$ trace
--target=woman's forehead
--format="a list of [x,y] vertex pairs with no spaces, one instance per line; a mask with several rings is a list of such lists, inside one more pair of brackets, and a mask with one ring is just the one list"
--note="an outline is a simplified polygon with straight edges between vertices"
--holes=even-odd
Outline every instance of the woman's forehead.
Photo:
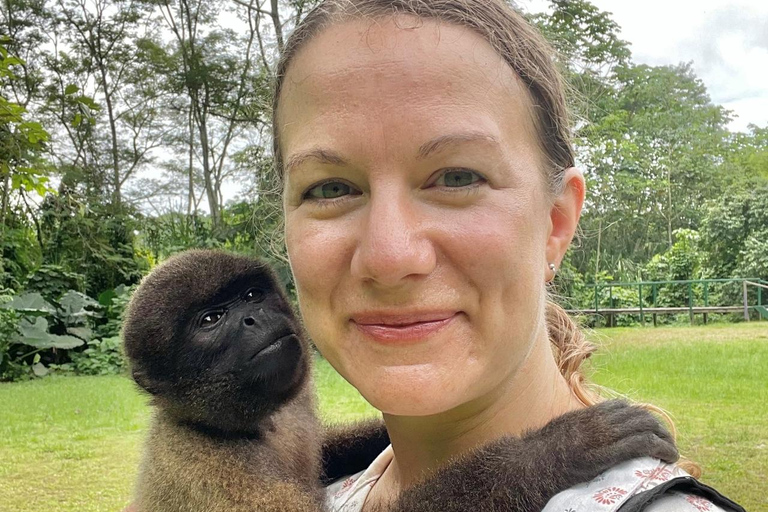
[[[408,138],[418,132],[430,139],[448,132],[485,129],[492,136],[516,135],[535,141],[532,110],[528,93],[517,76],[496,51],[479,35],[465,27],[428,20],[409,23],[416,28],[403,28],[403,21],[387,18],[375,20],[353,20],[332,26],[319,34],[298,53],[289,67],[281,94],[278,123],[284,158],[293,150],[316,146],[326,137],[350,139],[364,126],[388,138],[401,133]],[[399,127],[393,135],[392,126]],[[366,132],[365,137],[377,135]]]

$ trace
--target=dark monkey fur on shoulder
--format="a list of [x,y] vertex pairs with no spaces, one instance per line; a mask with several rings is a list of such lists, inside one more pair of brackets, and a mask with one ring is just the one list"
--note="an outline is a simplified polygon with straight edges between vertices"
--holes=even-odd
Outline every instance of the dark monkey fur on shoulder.
[[[139,512],[317,512],[323,511],[323,483],[364,469],[389,442],[381,422],[326,432],[317,419],[310,369],[311,352],[300,325],[270,269],[259,261],[215,251],[189,251],[167,261],[146,277],[132,299],[122,334],[136,384],[151,394],[154,413],[137,482],[135,504]],[[459,457],[407,491],[386,509],[390,512],[482,511],[539,512],[553,495],[580,482],[588,481],[623,460],[650,455],[670,462],[678,459],[673,440],[654,417],[640,408],[616,400],[565,415],[521,437],[506,437]]]

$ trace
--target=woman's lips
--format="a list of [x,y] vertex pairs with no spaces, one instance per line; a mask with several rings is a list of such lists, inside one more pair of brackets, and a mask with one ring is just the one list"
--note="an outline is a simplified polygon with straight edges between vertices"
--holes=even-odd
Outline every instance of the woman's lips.
[[396,342],[419,341],[426,338],[447,326],[455,319],[458,313],[452,312],[450,313],[436,313],[413,315],[400,315],[396,317],[385,317],[374,315],[361,315],[353,317],[351,321],[364,334],[378,342],[386,343]]

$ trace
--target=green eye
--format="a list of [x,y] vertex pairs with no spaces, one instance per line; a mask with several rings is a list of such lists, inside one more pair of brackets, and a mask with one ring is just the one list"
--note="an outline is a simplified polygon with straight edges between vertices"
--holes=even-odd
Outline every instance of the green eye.
[[352,187],[345,183],[337,181],[332,181],[323,183],[312,188],[307,191],[306,196],[315,199],[332,199],[348,195],[352,193]]
[[481,180],[481,177],[476,173],[472,171],[463,169],[453,169],[445,172],[439,177],[436,183],[438,185],[445,186],[451,188],[465,187]]
[[213,313],[208,313],[202,318],[200,323],[201,327],[209,327],[216,324],[224,315],[220,312],[215,312]]

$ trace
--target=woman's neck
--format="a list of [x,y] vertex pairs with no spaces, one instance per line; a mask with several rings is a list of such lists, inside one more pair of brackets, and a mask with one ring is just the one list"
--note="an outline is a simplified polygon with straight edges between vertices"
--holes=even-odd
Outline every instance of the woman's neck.
[[492,392],[472,402],[438,415],[423,417],[411,417],[384,415],[395,455],[393,461],[374,488],[375,501],[393,499],[401,491],[437,469],[452,457],[506,435],[520,435],[528,430],[540,428],[551,420],[569,411],[584,407],[573,394],[556,366],[545,330],[544,335],[538,337],[526,359],[514,375]]

